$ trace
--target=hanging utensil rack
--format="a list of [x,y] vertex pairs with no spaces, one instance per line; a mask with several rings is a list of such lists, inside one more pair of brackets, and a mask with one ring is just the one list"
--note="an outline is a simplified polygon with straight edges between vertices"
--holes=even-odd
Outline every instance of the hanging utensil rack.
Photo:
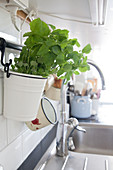
[[4,72],[6,72],[6,75],[8,79],[10,77],[9,68],[12,63],[12,61],[10,58],[9,62],[4,63],[3,61],[5,50],[5,48],[8,48],[21,51],[22,50],[22,46],[20,45],[8,42],[6,42],[6,40],[4,38],[0,37],[0,44],[1,58],[1,63],[3,67],[4,65]]

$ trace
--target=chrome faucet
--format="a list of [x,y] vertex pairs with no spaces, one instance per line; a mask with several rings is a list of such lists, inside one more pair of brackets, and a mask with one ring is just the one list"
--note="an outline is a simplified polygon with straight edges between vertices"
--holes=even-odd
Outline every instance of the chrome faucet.
[[94,63],[94,61],[88,59],[87,62],[88,64],[94,66],[97,70],[100,76],[102,85],[102,90],[105,90],[105,80],[102,72],[98,66]]
[[65,105],[66,101],[66,89],[65,80],[63,80],[61,90],[61,112],[60,119],[58,123],[57,133],[56,140],[56,155],[63,157],[63,156],[67,156],[68,154],[68,140],[72,131],[75,129],[83,132],[86,132],[86,130],[79,126],[78,120],[74,118],[69,118],[67,122],[66,117]]

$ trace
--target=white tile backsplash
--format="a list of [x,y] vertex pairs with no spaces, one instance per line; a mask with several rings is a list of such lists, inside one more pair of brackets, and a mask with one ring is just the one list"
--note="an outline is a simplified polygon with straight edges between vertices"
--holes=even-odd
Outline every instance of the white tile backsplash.
[[0,151],[7,146],[7,132],[6,123],[6,119],[2,116],[0,116]]
[[7,120],[7,129],[8,137],[7,135],[8,139],[8,144],[9,144],[14,140],[26,130],[27,128],[24,122],[16,121],[8,119]]
[[40,130],[41,136],[41,140],[45,137],[48,132],[52,129],[53,125],[51,125],[53,124],[49,125],[41,129]]
[[21,164],[23,160],[22,157],[22,136],[19,136],[21,137],[17,137],[19,138],[17,139],[12,143],[6,147],[3,151],[0,152],[0,164],[3,166],[4,170],[16,170]]
[[[24,128],[21,123],[23,122],[19,122],[17,123],[16,121],[14,122],[10,120],[5,119],[3,116],[0,116],[0,145],[2,149],[0,152],[0,163],[4,168],[4,170],[16,170],[25,160],[29,155],[41,141],[47,134],[47,133],[52,129],[53,125],[49,125],[49,126],[43,128],[36,131],[32,131],[25,126]],[[10,135],[7,135],[7,131],[9,133],[10,131]]]
[[22,136],[23,142],[23,159],[26,159],[27,157],[31,152],[41,141],[47,134],[51,129],[52,129],[53,125],[50,125],[41,129],[36,130],[38,131],[33,131],[29,130],[29,129],[24,132]]
[[36,146],[40,143],[41,139],[41,135],[40,130],[34,131],[32,131],[28,129],[28,130],[23,133],[22,137],[23,143],[22,141],[23,145],[23,161],[24,161]]

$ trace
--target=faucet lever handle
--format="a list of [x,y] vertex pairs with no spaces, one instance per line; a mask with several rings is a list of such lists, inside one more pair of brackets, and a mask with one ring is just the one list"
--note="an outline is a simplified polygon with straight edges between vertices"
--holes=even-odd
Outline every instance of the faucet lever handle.
[[81,131],[85,133],[87,131],[84,129],[80,126],[79,127],[79,123],[77,119],[75,118],[69,118],[68,123],[69,125],[73,126],[73,128],[79,131]]
[[75,129],[82,132],[86,133],[86,130],[83,128],[79,126],[77,126],[73,129]]
[[68,123],[68,124],[73,126],[74,127],[78,126],[79,123],[77,119],[75,118],[69,118]]

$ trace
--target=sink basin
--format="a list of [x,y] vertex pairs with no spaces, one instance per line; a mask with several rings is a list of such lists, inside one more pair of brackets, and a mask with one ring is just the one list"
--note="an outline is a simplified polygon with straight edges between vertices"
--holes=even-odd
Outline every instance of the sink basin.
[[85,129],[86,129],[86,133],[83,133],[79,131],[75,130],[74,131],[72,134],[73,140],[75,145],[75,149],[74,152],[85,153],[97,154],[106,155],[113,155],[113,126],[104,125],[98,124],[81,124],[79,125]]
[[113,126],[103,125],[97,124],[79,124],[84,128],[85,128],[87,132],[85,133],[80,132],[75,130],[72,135],[73,135],[73,137],[76,148],[74,151],[75,152],[69,151],[69,154],[65,157],[60,157],[56,155],[56,140],[53,141],[49,148],[44,155],[37,165],[34,170],[47,170],[51,169],[58,170],[104,170],[113,170]]

